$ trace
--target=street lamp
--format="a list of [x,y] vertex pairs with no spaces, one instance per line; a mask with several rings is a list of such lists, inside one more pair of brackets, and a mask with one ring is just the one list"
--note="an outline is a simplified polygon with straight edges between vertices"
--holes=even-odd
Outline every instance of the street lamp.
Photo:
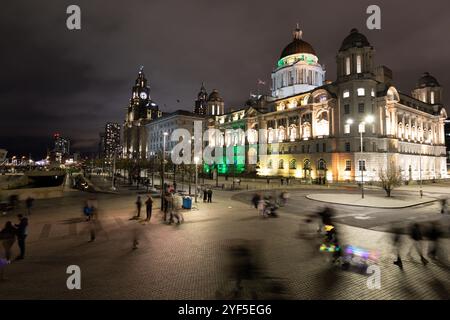
[[419,139],[420,143],[419,167],[419,173],[420,187],[420,191],[419,191],[421,199],[423,197],[422,182],[422,145],[423,141],[421,136]]
[[115,179],[116,163],[116,150],[114,150],[113,164],[112,173],[112,183],[111,190],[114,191],[116,190],[115,183]]
[[[365,162],[363,166],[363,159],[362,161],[363,151],[363,134],[365,131],[365,126],[366,124],[370,124],[374,122],[374,116],[372,115],[367,115],[364,119],[359,125],[360,141],[360,151],[361,155],[358,164],[360,168],[361,174],[361,195],[364,200],[364,172]],[[354,123],[353,119],[348,119],[346,123],[350,125]]]
[[164,132],[163,135],[163,144],[162,163],[162,173],[160,181],[161,183],[161,187],[160,185],[161,191],[161,207],[164,211],[164,194],[165,190],[164,185],[165,165],[165,161],[166,145],[166,137],[168,136],[168,132]]
[[198,166],[199,158],[197,157],[194,158],[195,166],[195,203],[197,203],[198,191]]

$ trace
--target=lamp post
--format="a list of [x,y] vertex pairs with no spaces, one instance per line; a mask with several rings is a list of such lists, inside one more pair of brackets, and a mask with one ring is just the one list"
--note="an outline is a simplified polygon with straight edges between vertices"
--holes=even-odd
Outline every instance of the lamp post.
[[[365,131],[365,126],[366,124],[370,124],[374,122],[374,117],[371,115],[367,115],[363,121],[359,124],[360,142],[360,153],[361,155],[358,164],[360,168],[361,176],[361,196],[363,200],[364,198],[364,179],[365,163],[361,162],[363,161],[362,156],[363,158],[363,134]],[[351,119],[347,119],[347,124],[351,125],[354,121]]]
[[422,183],[422,149],[422,137],[419,138],[420,144],[419,162],[419,175],[420,185],[419,190],[420,198],[424,197],[423,196]]
[[197,203],[198,191],[198,166],[199,158],[197,157],[194,158],[195,166],[195,203]]
[[168,135],[167,131],[166,133],[165,131],[163,134],[163,146],[162,163],[161,178],[160,180],[161,184],[160,189],[161,187],[161,209],[164,209],[164,194],[165,190],[164,185],[165,165],[165,161],[166,145],[166,138]]
[[115,179],[116,163],[116,150],[114,150],[113,162],[112,175],[112,183],[111,190],[115,191],[116,190],[115,183]]

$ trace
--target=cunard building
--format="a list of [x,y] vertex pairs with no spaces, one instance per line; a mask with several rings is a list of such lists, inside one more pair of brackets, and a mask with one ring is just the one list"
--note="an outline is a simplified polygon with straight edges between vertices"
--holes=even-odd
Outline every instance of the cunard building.
[[[382,169],[396,168],[400,170],[404,180],[437,179],[446,177],[446,154],[444,124],[447,115],[442,103],[442,88],[434,77],[426,73],[419,78],[417,85],[409,95],[398,91],[393,82],[392,71],[384,66],[374,67],[374,49],[366,37],[354,28],[344,40],[337,53],[337,73],[335,82],[325,82],[325,72],[313,47],[302,38],[301,32],[297,27],[292,41],[284,48],[272,74],[272,102],[263,109],[253,106],[209,118],[209,127],[220,128],[224,135],[215,142],[230,147],[239,147],[239,143],[245,141],[243,148],[246,162],[257,154],[257,163],[252,165],[248,163],[241,167],[241,171],[255,171],[262,176],[279,176],[300,178],[307,180],[316,179],[320,181],[378,180]],[[251,129],[264,129],[265,136],[251,135],[243,138],[236,129]],[[267,154],[259,155],[262,144],[267,144]]]
[[148,158],[148,143],[147,145],[148,131],[146,125],[153,120],[162,116],[162,114],[158,106],[150,97],[150,89],[147,84],[147,80],[143,71],[143,67],[141,67],[137,78],[133,87],[130,102],[126,109],[126,115],[123,127],[123,157],[131,159],[144,159]]

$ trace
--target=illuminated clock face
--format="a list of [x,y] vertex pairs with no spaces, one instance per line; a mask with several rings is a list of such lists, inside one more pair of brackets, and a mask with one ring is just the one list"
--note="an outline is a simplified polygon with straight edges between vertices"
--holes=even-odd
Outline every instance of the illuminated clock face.
[[147,98],[147,94],[145,92],[141,92],[140,94],[140,98],[142,99],[146,99]]

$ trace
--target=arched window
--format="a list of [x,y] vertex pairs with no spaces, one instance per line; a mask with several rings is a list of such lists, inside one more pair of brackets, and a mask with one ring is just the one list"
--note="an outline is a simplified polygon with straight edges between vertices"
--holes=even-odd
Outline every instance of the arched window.
[[327,111],[322,111],[318,113],[316,120],[317,122],[315,130],[315,136],[325,136],[329,135],[329,128],[328,115]]
[[279,126],[281,127],[278,127],[278,141],[284,141],[286,137],[286,135],[285,128],[283,126]]
[[295,141],[295,140],[297,137],[297,129],[296,125],[291,125],[290,127],[289,138],[290,136],[290,141]]
[[306,170],[311,170],[311,163],[309,159],[305,159],[303,163],[303,169]]
[[321,159],[318,162],[318,170],[326,170],[326,164],[325,160]]
[[310,123],[307,122],[303,124],[303,139],[307,139],[311,137],[311,127]]
[[296,169],[296,161],[295,159],[291,159],[289,163],[289,169]]
[[272,169],[273,165],[273,163],[271,159],[269,159],[267,164],[267,168],[270,169]]
[[274,139],[274,133],[272,128],[269,128],[268,131],[268,143],[273,143]]
[[399,138],[403,138],[403,126],[402,122],[399,122],[398,125],[398,136]]
[[279,160],[278,168],[280,169],[284,169],[284,160],[282,159]]

